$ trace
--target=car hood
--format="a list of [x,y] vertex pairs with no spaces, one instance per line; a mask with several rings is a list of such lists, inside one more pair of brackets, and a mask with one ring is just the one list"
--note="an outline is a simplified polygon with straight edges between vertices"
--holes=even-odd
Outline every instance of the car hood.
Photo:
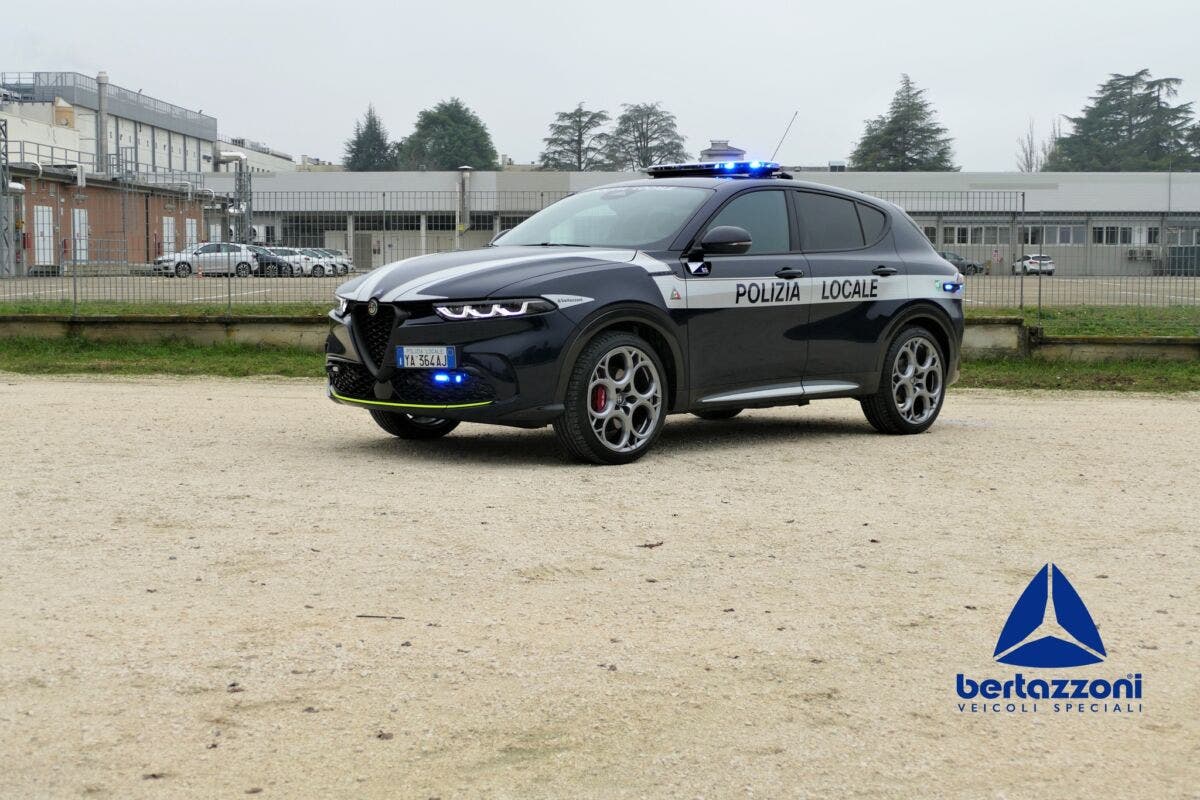
[[487,298],[508,285],[573,268],[581,268],[604,263],[627,263],[635,258],[637,250],[570,247],[500,246],[475,250],[450,252],[415,257],[385,265],[343,284],[337,291],[338,296],[351,300],[364,301],[374,298],[387,302],[397,302],[452,298],[459,299]]

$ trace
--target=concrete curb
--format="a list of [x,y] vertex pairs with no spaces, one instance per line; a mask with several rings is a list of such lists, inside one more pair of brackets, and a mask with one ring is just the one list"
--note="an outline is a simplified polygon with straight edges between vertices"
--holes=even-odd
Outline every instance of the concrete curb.
[[[322,352],[330,320],[317,315],[204,317],[176,315],[139,316],[127,315],[73,317],[68,315],[0,315],[0,337],[64,338],[74,336],[93,341],[154,342],[178,338],[198,344],[231,342],[255,345],[293,346]],[[1026,326],[1020,317],[997,316],[967,318],[962,351],[967,358],[996,357],[1083,361],[1154,359],[1178,361],[1200,360],[1200,337],[1044,336],[1039,329]]]

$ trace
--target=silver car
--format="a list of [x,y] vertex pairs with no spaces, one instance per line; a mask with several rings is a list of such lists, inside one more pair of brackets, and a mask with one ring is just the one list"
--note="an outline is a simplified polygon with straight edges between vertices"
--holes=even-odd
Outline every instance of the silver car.
[[156,259],[153,266],[153,272],[183,278],[194,274],[203,276],[232,274],[238,277],[248,277],[253,273],[256,260],[253,252],[247,245],[227,242],[200,244],[197,247],[164,255]]

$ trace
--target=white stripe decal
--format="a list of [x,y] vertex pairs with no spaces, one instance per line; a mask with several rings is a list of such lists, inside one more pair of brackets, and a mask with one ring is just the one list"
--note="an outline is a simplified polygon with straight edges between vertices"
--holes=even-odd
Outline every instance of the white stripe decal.
[[555,260],[572,259],[606,260],[619,263],[629,262],[632,257],[632,251],[599,251],[582,250],[569,253],[558,252],[535,255],[525,255],[500,259],[493,259],[456,266],[414,278],[387,292],[381,299],[386,302],[392,302],[431,299],[445,299],[441,296],[423,294],[425,290],[439,283],[453,279],[509,266]]
[[[944,276],[928,275],[898,276],[888,277],[858,277],[800,278],[788,280],[743,278],[694,278],[686,281],[685,301],[682,305],[668,304],[693,309],[716,308],[744,308],[837,303],[851,303],[913,299],[955,299],[962,295],[943,290],[942,284],[950,279]],[[666,298],[666,279],[656,279]]]

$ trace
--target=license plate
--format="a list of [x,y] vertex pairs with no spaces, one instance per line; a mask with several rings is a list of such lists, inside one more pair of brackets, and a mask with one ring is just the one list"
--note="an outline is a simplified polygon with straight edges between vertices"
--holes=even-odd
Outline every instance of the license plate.
[[456,367],[456,355],[454,346],[397,346],[396,351],[396,364],[398,368],[425,369],[452,369]]

